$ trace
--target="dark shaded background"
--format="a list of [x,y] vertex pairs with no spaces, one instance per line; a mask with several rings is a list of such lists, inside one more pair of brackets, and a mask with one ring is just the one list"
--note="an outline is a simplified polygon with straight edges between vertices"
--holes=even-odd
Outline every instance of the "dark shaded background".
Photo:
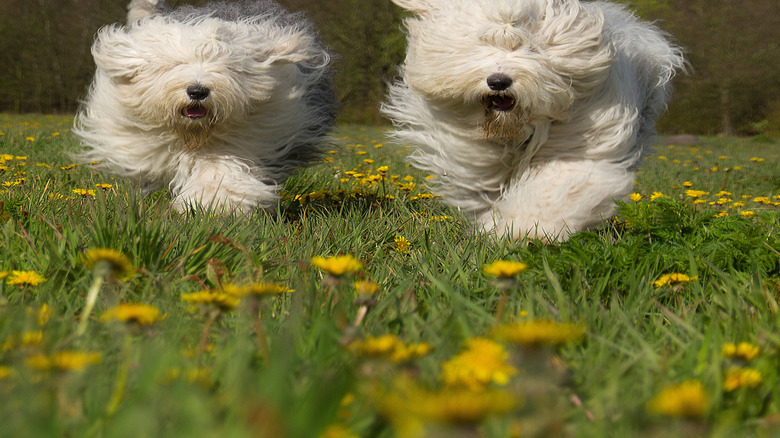
[[[675,79],[675,93],[668,112],[659,123],[659,131],[665,133],[777,135],[780,131],[780,2],[774,0],[623,0],[645,18],[653,20],[672,34],[675,41],[686,49],[692,71]],[[0,112],[73,113],[85,93],[94,68],[89,50],[95,32],[101,25],[124,20],[127,0],[0,0]],[[341,120],[345,122],[377,124],[386,123],[378,113],[378,104],[383,99],[385,83],[393,78],[404,55],[405,39],[401,29],[402,11],[387,0],[280,0],[290,10],[303,10],[316,23],[329,46],[339,56],[335,64],[337,96],[342,104]],[[202,4],[203,0],[168,0],[172,6],[185,3]]]

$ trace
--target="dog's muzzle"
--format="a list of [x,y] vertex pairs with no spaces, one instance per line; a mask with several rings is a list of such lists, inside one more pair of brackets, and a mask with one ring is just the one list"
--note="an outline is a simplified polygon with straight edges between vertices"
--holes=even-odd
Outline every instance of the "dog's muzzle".
[[193,120],[199,119],[205,117],[208,113],[208,109],[202,102],[207,99],[211,91],[208,87],[198,84],[194,85],[191,85],[185,90],[190,100],[190,104],[184,107],[181,111],[182,115]]
[[513,83],[512,77],[499,73],[489,75],[486,81],[491,92],[484,97],[484,102],[486,109],[504,112],[512,111],[516,105],[516,99],[507,91]]

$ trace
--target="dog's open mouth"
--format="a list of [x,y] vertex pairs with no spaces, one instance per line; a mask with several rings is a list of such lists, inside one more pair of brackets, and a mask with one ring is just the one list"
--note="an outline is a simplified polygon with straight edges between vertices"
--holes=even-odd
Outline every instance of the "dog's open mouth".
[[202,118],[206,116],[208,112],[206,107],[202,105],[198,104],[192,104],[182,109],[182,115],[190,119],[196,120]]
[[504,94],[488,94],[485,98],[485,102],[487,109],[492,110],[506,112],[512,111],[515,108],[516,102],[515,98],[510,95]]

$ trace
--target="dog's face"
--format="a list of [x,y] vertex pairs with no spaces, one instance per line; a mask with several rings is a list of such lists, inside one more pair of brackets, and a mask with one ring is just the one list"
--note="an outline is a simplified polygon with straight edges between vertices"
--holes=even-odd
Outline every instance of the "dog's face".
[[443,110],[455,112],[459,119],[480,125],[485,138],[513,142],[523,142],[532,135],[534,122],[566,121],[568,111],[576,99],[584,97],[606,78],[606,72],[612,61],[612,48],[602,42],[603,17],[584,8],[575,0],[392,0],[398,5],[415,13],[415,17],[406,20],[409,47],[404,67],[404,78],[408,85]]
[[92,50],[98,69],[98,77],[102,72],[116,89],[116,97],[126,114],[146,129],[150,127],[168,129],[181,136],[188,147],[199,147],[216,127],[243,121],[250,115],[259,111],[272,100],[289,98],[298,91],[292,85],[300,71],[294,64],[323,55],[311,53],[313,45],[310,37],[305,34],[286,31],[272,25],[228,22],[213,18],[204,18],[187,22],[177,22],[161,16],[140,21],[130,26],[111,26],[101,29]]

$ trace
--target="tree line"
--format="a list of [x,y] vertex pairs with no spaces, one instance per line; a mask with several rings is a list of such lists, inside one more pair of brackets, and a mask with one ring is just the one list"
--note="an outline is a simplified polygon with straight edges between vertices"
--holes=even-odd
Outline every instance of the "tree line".
[[[659,131],[667,133],[724,134],[780,133],[780,75],[776,72],[780,61],[780,2],[773,0],[624,0],[644,18],[652,20],[671,34],[674,41],[684,48],[690,67],[688,72],[675,77],[675,91],[668,112],[659,122]],[[74,112],[85,94],[94,69],[90,49],[96,31],[102,25],[123,21],[128,0],[0,0],[0,111],[17,112],[66,113]],[[379,116],[378,107],[384,95],[386,83],[396,77],[398,64],[404,59],[405,41],[401,23],[405,14],[388,0],[279,0],[288,9],[305,12],[317,26],[326,42],[336,56],[334,86],[342,106],[341,120],[345,122],[377,124],[388,123]],[[168,0],[169,5],[204,4],[205,0]]]

